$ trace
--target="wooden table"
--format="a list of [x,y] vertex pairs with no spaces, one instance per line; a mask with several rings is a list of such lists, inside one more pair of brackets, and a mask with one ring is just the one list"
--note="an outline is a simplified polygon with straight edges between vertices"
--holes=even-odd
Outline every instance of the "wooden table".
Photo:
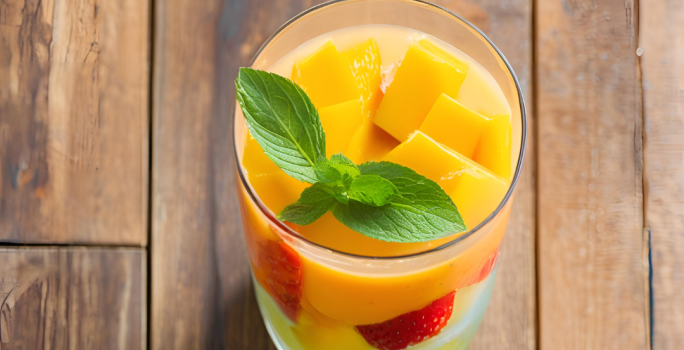
[[[229,120],[236,69],[246,64],[264,40],[289,18],[320,1],[304,0],[101,0],[0,0],[0,292],[0,349],[273,349],[254,301],[236,200]],[[511,61],[524,89],[531,128],[524,170],[504,244],[497,284],[486,317],[470,349],[681,349],[684,342],[684,48],[684,2],[677,0],[443,0],[435,2],[460,14],[487,33]]]

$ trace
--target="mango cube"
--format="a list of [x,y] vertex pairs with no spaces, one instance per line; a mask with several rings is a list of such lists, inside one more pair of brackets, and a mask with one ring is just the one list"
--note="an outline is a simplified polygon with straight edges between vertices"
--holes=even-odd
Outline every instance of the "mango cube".
[[377,112],[374,122],[383,129],[400,141],[406,140],[411,133],[418,129],[431,108],[440,95],[445,94],[451,97],[456,96],[468,70],[468,65],[445,52],[427,40],[422,40],[416,44],[410,47],[400,65],[392,82],[389,86]]
[[382,81],[381,72],[381,67],[382,61],[376,41],[372,38],[367,41],[342,53],[349,63],[359,89],[362,95],[362,101],[365,116],[372,118],[376,112],[383,95],[382,91],[380,87]]
[[380,128],[367,118],[359,129],[353,136],[345,153],[345,155],[356,164],[360,164],[369,161],[380,161],[393,149],[400,144],[396,139]]
[[250,183],[261,200],[273,213],[278,214],[287,206],[297,201],[301,193],[309,184],[304,183],[289,176],[282,170],[278,169],[278,171],[272,173],[260,175],[248,175]]
[[462,216],[469,230],[475,227],[497,208],[507,192],[509,183],[461,154],[438,143],[420,131],[416,131],[412,136],[387,155],[385,160],[407,166],[422,175],[438,183],[453,200]]
[[511,110],[506,98],[494,79],[482,67],[471,67],[459,91],[457,96],[452,96],[457,101],[471,110],[489,118],[504,114],[511,115]]
[[342,54],[336,48],[330,40],[308,57],[293,65],[292,80],[302,88],[311,99],[315,107],[318,109],[354,99],[360,99],[361,94],[350,66],[348,62]]
[[494,173],[510,181],[512,175],[511,162],[512,134],[512,127],[509,115],[501,115],[490,120],[484,125],[478,145],[472,159]]
[[269,174],[280,170],[280,168],[272,161],[267,157],[262,148],[255,139],[248,133],[246,136],[247,139],[245,143],[244,154],[242,160],[243,165],[249,175],[260,175]]
[[456,151],[467,158],[472,158],[478,142],[483,127],[488,120],[483,116],[472,111],[443,93],[437,100],[421,125],[418,129],[436,141]]
[[247,136],[242,163],[247,173],[249,182],[265,205],[272,211],[277,214],[288,205],[294,203],[299,197],[304,188],[308,187],[308,184],[304,183],[289,176],[267,157],[262,148],[252,136],[248,134]]
[[322,125],[326,135],[326,154],[329,159],[331,155],[346,151],[348,145],[352,137],[360,127],[364,118],[361,104],[357,98],[349,101],[324,108],[319,109],[319,114]]

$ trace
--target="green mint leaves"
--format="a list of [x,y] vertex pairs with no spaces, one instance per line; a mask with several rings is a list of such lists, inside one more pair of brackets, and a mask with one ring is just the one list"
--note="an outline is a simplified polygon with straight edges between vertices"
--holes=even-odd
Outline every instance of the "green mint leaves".
[[457,208],[451,199],[437,183],[404,166],[388,162],[368,162],[358,166],[341,154],[334,155],[328,160],[325,156],[325,136],[317,111],[306,93],[294,83],[278,75],[248,68],[241,68],[236,81],[237,99],[245,116],[248,129],[270,159],[290,176],[313,185],[305,189],[298,200],[284,209],[277,218],[300,225],[309,225],[331,210],[336,219],[351,229],[372,238],[390,242],[421,242],[440,238],[453,233],[466,231],[466,227]]
[[307,225],[313,222],[332,209],[338,202],[333,195],[330,187],[322,183],[317,183],[305,189],[297,202],[286,207],[278,216],[279,220],[288,221],[300,225]]
[[318,157],[325,157],[326,148],[324,132],[316,109],[311,101],[304,91],[291,81],[278,75],[247,68],[240,68],[236,83],[236,89],[237,99],[246,118],[248,129],[269,158],[289,175],[299,180],[313,184],[318,181],[313,169]]
[[348,189],[348,194],[349,198],[371,206],[379,207],[397,200],[402,197],[397,188],[392,182],[378,175],[361,175],[353,179]]
[[455,205],[451,199],[436,182],[430,180],[406,167],[389,162],[369,162],[359,166],[362,176],[376,176],[386,180],[394,185],[400,196],[392,198],[390,203],[380,206],[373,206],[357,201],[350,201],[349,205],[344,206],[336,205],[333,209],[333,214],[335,218],[350,228],[369,237],[385,241],[396,242],[420,242],[435,239],[453,233],[466,231],[466,227]]

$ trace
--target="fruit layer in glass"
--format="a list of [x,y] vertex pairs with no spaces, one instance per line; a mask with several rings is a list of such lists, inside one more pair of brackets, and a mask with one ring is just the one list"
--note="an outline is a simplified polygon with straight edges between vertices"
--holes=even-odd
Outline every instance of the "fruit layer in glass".
[[[434,6],[408,1],[363,0],[330,4],[305,13],[284,27],[261,49],[252,66],[288,77],[305,90],[318,110],[326,136],[328,156],[341,152],[358,164],[368,161],[389,161],[402,164],[437,182],[455,202],[469,230],[425,243],[391,243],[368,238],[340,224],[330,212],[309,226],[278,222],[274,215],[296,200],[307,185],[288,176],[267,158],[256,141],[248,133],[239,107],[235,115],[235,146],[238,159],[239,193],[246,243],[250,258],[258,304],[273,342],[281,349],[466,349],[483,315],[496,277],[496,264],[510,211],[514,186],[520,171],[522,145],[524,141],[524,114],[514,75],[503,58],[483,35],[458,18]],[[366,13],[350,20],[349,13]]]

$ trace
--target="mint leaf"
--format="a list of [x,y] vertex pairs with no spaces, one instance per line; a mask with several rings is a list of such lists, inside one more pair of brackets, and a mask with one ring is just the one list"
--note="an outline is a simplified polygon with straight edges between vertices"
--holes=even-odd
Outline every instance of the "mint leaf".
[[323,157],[324,158],[319,159],[314,167],[314,171],[316,175],[319,182],[328,183],[333,183],[338,182],[342,180],[342,174],[330,161]]
[[377,175],[360,175],[352,180],[348,192],[349,198],[368,205],[379,207],[391,202],[401,196],[398,191],[397,187],[393,183],[386,179]]
[[330,183],[340,183],[343,179],[356,177],[360,175],[360,172],[357,166],[350,160],[341,154],[337,154],[332,156],[330,161],[323,157],[319,158],[314,168],[315,173],[319,182]]
[[466,231],[466,227],[455,205],[451,199],[441,188],[437,183],[422,176],[410,169],[390,162],[370,162],[358,166],[362,175],[377,175],[393,183],[402,197],[393,199],[391,203],[378,207],[372,206],[352,199],[347,205],[337,204],[332,210],[335,217],[346,226],[369,237],[390,242],[421,242],[440,238],[453,233]]
[[343,204],[347,204],[349,201],[348,190],[346,186],[342,185],[335,185],[330,187],[330,191],[333,197],[339,202]]
[[315,221],[334,207],[338,201],[334,197],[332,193],[333,189],[322,183],[317,183],[312,186],[304,189],[298,201],[286,207],[282,212],[278,214],[278,219],[301,225],[307,225]]
[[257,141],[269,158],[289,175],[299,180],[310,183],[317,183],[317,178],[313,168],[320,156],[325,157],[326,144],[324,132],[316,109],[306,93],[293,82],[276,74],[248,68],[240,68],[236,83],[237,100],[245,116],[247,125],[251,134]]
[[352,178],[360,175],[360,172],[357,166],[353,162],[340,153],[332,156],[330,162],[340,173],[345,174],[349,174]]

